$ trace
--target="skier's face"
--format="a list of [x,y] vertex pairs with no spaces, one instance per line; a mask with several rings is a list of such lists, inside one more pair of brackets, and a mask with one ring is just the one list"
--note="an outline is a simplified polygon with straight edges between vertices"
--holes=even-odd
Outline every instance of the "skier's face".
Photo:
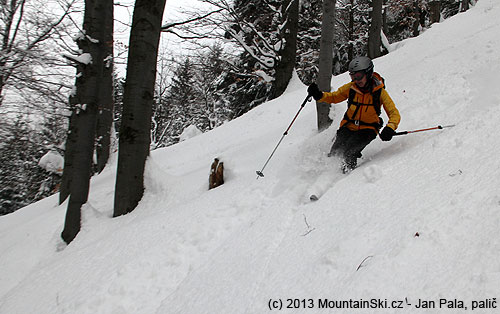
[[356,84],[357,85],[362,88],[366,86],[367,80],[366,73],[365,73],[361,71],[359,72],[357,72],[350,74],[351,78]]

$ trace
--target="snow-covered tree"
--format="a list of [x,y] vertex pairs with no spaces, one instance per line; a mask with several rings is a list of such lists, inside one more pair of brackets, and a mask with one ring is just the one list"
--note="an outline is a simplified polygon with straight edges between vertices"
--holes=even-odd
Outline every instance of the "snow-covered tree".
[[309,84],[316,80],[318,73],[318,62],[320,47],[320,43],[322,19],[323,1],[319,0],[305,0],[301,2],[299,21],[299,28],[297,46],[297,63],[296,70],[300,79],[307,84]]
[[[230,40],[241,52],[242,63],[247,69],[245,78],[239,78],[250,80],[261,79],[271,86],[267,88],[268,98],[278,97],[283,91],[291,77],[295,61],[299,11],[299,0],[259,0],[255,1],[241,0],[232,1],[202,0],[206,3],[210,4],[214,14],[205,14],[204,18],[197,20],[197,27],[188,29],[184,27],[183,31],[197,37],[216,37],[222,40]],[[193,14],[199,17],[199,12]]]
[[270,98],[278,97],[285,89],[292,75],[292,71],[295,65],[298,27],[299,0],[267,1],[258,1],[236,0],[232,7],[225,7],[232,18],[226,25],[226,37],[234,40],[251,58],[254,64],[254,71],[262,71],[272,78],[272,87],[270,91]]
[[196,112],[201,109],[197,108],[201,105],[197,103],[197,96],[195,86],[195,70],[192,61],[187,57],[176,69],[172,78],[172,81],[165,100],[166,106],[163,110],[165,111],[165,118],[168,119],[170,126],[170,130],[169,134],[174,143],[178,141],[178,137],[182,132],[186,126],[194,124]]
[[32,147],[30,144],[30,131],[28,122],[19,116],[9,128],[4,135],[4,140],[0,147],[1,152],[0,157],[1,174],[0,177],[0,214],[6,214],[14,211],[30,203],[29,190],[29,176],[26,170],[31,167],[29,160],[31,159]]
[[198,98],[197,102],[201,108],[200,113],[196,120],[196,126],[203,131],[206,131],[218,127],[226,121],[230,119],[231,113],[230,105],[226,100],[226,95],[223,91],[224,81],[227,76],[229,64],[228,58],[224,56],[224,50],[220,44],[214,44],[208,51],[197,56],[196,60],[195,83],[196,93]]
[[60,173],[51,172],[40,166],[40,159],[51,150],[56,154],[60,153],[58,147],[64,139],[65,124],[56,116],[50,116],[41,123],[37,124],[20,115],[13,119],[1,119],[2,126],[0,150],[0,215],[9,213],[56,192],[60,179]]

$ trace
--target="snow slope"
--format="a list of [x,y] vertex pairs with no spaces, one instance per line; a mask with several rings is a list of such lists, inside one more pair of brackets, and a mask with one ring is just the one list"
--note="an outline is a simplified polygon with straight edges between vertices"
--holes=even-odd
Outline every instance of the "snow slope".
[[[399,44],[399,49],[375,61],[375,69],[384,76],[390,93],[402,114],[401,131],[456,123],[454,128],[396,137],[390,142],[373,141],[365,150],[360,166],[347,176],[342,176],[335,161],[326,156],[346,104],[334,106],[335,123],[331,128],[319,134],[315,130],[315,109],[313,103],[308,103],[266,168],[264,178],[256,179],[255,171],[261,168],[306,96],[306,88],[295,78],[284,95],[213,131],[195,137],[171,147],[153,152],[147,166],[146,193],[138,208],[127,216],[111,219],[115,171],[113,164],[92,180],[90,200],[83,210],[82,231],[71,245],[65,247],[58,238],[64,223],[65,205],[57,207],[57,195],[0,218],[0,313],[145,313],[269,313],[271,306],[282,304],[284,313],[449,313],[472,312],[472,306],[491,307],[487,309],[475,309],[473,313],[499,313],[500,283],[500,153],[497,124],[500,120],[500,92],[498,78],[500,71],[500,1],[482,0],[471,10],[436,25],[418,37]],[[216,189],[207,191],[210,164],[215,156],[224,161],[227,183]],[[331,187],[318,202],[309,203],[307,191],[319,177],[326,178]],[[351,300],[350,306],[363,299],[373,305],[404,308],[326,309],[321,307],[342,306],[334,300]],[[332,78],[332,86],[336,88],[348,80],[347,74]],[[433,309],[417,308],[420,299],[430,301],[422,304]],[[440,308],[440,299],[452,300]],[[468,309],[447,308],[461,306]]]

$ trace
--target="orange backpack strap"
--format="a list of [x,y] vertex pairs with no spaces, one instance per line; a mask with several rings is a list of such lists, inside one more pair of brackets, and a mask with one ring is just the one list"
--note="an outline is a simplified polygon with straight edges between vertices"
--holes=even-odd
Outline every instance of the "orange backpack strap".
[[[372,100],[373,98],[372,104],[364,104],[353,101],[356,94],[356,92],[354,89],[350,89],[349,92],[348,105],[348,109],[352,105],[356,106],[355,112],[353,113],[353,117],[355,117],[361,105],[368,106],[374,106],[377,115],[380,116],[381,112],[381,104],[380,99],[382,88],[381,88],[372,93]],[[377,130],[381,128],[383,124],[383,120],[379,117],[379,122],[380,123],[366,123],[362,121],[358,121],[351,119],[347,116],[347,110],[344,115],[343,119],[351,123],[358,125],[366,125],[371,126],[377,129]]]

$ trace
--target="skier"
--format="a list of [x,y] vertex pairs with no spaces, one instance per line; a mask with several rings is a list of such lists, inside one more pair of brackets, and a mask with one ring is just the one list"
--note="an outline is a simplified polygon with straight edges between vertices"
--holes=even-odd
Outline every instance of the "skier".
[[394,135],[400,121],[400,115],[393,101],[385,89],[382,77],[377,73],[373,71],[374,65],[370,58],[362,56],[354,59],[349,63],[348,69],[352,81],[342,86],[336,92],[321,92],[317,84],[313,82],[308,88],[308,92],[316,101],[330,103],[339,103],[348,99],[348,108],[340,124],[334,143],[328,156],[337,156],[342,159],[342,171],[347,174],[357,166],[357,159],[361,157],[361,152],[376,136],[383,125],[383,121],[380,117],[382,104],[389,120],[379,135],[382,141],[390,141]]

